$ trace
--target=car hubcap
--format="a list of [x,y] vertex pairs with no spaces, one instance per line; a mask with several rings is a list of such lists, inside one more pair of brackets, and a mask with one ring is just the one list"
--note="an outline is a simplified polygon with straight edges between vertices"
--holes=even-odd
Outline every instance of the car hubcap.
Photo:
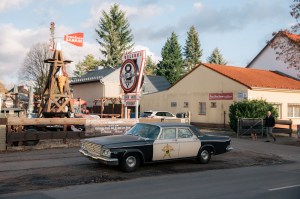
[[129,167],[134,167],[136,164],[136,158],[133,156],[129,156],[128,158],[127,156],[126,163]]
[[209,156],[209,154],[207,150],[205,150],[201,152],[201,155],[202,159],[207,160]]

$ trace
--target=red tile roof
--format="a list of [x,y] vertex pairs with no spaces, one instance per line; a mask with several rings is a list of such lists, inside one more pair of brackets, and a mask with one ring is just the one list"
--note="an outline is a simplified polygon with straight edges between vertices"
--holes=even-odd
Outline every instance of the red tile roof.
[[203,63],[202,65],[225,76],[250,88],[256,87],[265,88],[287,89],[296,90],[300,90],[300,81],[281,75],[275,72],[263,70],[248,68],[244,68],[231,66],[219,65],[215,64]]
[[298,34],[293,34],[287,31],[282,31],[281,34],[289,39],[294,42],[299,43],[300,43],[300,35]]

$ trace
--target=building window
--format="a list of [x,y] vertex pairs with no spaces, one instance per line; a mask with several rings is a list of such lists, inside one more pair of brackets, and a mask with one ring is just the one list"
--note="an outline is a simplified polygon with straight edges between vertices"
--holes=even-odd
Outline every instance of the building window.
[[189,107],[189,103],[188,102],[184,102],[183,108],[188,108]]
[[216,108],[217,106],[216,102],[211,102],[211,108]]
[[288,117],[300,117],[300,104],[288,104]]
[[206,102],[199,102],[199,115],[206,115]]
[[171,102],[171,107],[177,107],[177,102]]
[[275,104],[272,104],[275,109],[277,109],[278,114],[278,118],[282,118],[282,104],[277,103],[273,103]]

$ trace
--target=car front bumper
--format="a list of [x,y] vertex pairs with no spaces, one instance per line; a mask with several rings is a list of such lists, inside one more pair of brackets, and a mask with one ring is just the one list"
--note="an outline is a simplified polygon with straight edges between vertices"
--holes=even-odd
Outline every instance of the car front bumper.
[[107,157],[99,156],[92,154],[85,150],[81,149],[78,151],[84,155],[84,156],[89,158],[93,160],[101,163],[107,165],[119,165],[119,160],[116,158],[111,158]]
[[226,148],[227,153],[228,152],[234,149],[233,148],[231,145],[230,146],[229,144]]

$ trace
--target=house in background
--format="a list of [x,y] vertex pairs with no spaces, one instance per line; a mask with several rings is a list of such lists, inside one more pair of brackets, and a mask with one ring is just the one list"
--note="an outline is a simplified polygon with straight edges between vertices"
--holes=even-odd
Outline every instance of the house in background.
[[[89,71],[81,77],[73,79],[70,84],[73,91],[73,98],[80,98],[84,99],[87,103],[87,107],[93,107],[95,99],[108,98],[119,98],[123,95],[123,91],[120,85],[120,67],[116,68],[106,68],[98,69],[93,71]],[[142,88],[142,93],[153,93],[162,91],[168,89],[170,86],[170,84],[165,77],[159,76],[150,76],[144,75],[144,82]]]
[[284,63],[284,61],[280,59],[277,59],[276,51],[271,47],[270,43],[276,40],[281,40],[281,42],[287,43],[287,44],[292,41],[293,42],[300,42],[300,35],[294,34],[292,34],[288,32],[281,32],[281,34],[276,34],[272,39],[258,54],[246,67],[247,68],[261,69],[264,70],[276,71],[278,72],[300,80],[300,71],[295,69],[295,67],[289,67],[288,63]]
[[279,111],[279,119],[292,119],[294,124],[300,124],[300,81],[298,81],[271,71],[237,67],[202,63],[197,66],[169,89],[165,91],[142,95],[141,105],[141,112],[149,110],[162,110],[174,113],[187,112],[191,112],[191,122],[195,124],[210,126],[222,127],[229,124],[229,106],[235,102],[245,99],[263,99],[277,107]]

